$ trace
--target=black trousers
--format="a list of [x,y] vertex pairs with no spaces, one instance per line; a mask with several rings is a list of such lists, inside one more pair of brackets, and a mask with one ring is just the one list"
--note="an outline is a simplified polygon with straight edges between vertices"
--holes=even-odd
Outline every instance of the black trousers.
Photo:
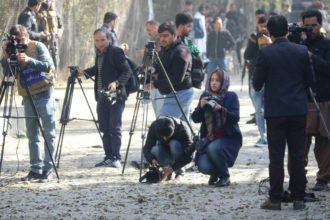
[[293,200],[303,200],[306,184],[306,176],[304,170],[304,153],[306,134],[305,136],[306,116],[276,117],[266,117],[267,129],[267,133],[270,163],[269,167],[270,187],[269,194],[271,202],[278,202],[282,201],[283,195],[284,169],[285,146],[288,145],[288,150],[291,163],[290,170],[290,176],[289,187]]

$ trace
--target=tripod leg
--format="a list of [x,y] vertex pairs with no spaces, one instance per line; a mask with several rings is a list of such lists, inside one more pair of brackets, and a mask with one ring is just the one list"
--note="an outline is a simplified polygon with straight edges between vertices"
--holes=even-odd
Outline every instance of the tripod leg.
[[97,123],[97,121],[94,115],[91,107],[88,101],[87,97],[83,88],[81,84],[81,79],[78,79],[78,82],[82,91],[83,94],[86,102],[90,111],[91,114],[96,127],[100,136],[100,137],[102,141],[102,137],[101,132]]
[[58,143],[55,156],[55,160],[57,163],[57,168],[59,168],[60,159],[62,150],[63,143],[65,130],[65,125],[62,125],[61,128],[60,132],[59,137]]
[[[2,133],[3,137],[1,154],[0,163],[0,175],[1,177],[2,165],[4,155],[5,143],[6,137],[8,133],[9,124],[9,120],[11,116],[11,112],[12,108],[14,91],[14,82],[13,84],[9,84],[10,86],[10,90],[9,92],[8,89],[8,85],[4,85],[6,84],[3,82],[0,89],[1,93],[1,100],[2,102],[2,98],[5,97],[5,101],[3,113],[3,119],[4,117],[3,126],[3,131]],[[10,96],[9,101],[9,107],[8,104],[8,96]]]
[[132,136],[134,133],[135,128],[140,105],[141,103],[141,91],[138,91],[137,96],[137,101],[135,105],[133,116],[131,123],[129,134],[130,135],[126,152],[125,157],[124,163],[123,164],[122,175],[124,174],[127,161],[129,149],[131,144]]

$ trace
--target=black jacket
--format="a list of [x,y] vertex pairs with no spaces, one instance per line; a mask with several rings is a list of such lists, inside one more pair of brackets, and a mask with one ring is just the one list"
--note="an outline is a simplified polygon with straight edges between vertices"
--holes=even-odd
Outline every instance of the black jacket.
[[174,121],[175,127],[174,133],[172,137],[168,140],[166,141],[157,134],[156,130],[157,124],[157,120],[152,123],[149,128],[147,137],[146,142],[143,148],[143,152],[145,157],[147,161],[151,163],[152,159],[156,159],[155,158],[151,152],[152,147],[156,145],[157,141],[158,141],[164,146],[168,146],[168,143],[172,140],[176,140],[180,142],[184,150],[184,156],[179,160],[175,161],[175,163],[172,167],[174,171],[184,166],[189,163],[192,159],[192,154],[194,150],[194,147],[192,146],[193,142],[193,137],[189,128],[188,125],[180,120],[173,117],[168,117],[170,118]]
[[[132,73],[123,51],[121,48],[110,45],[109,46],[106,51],[103,61],[101,73],[102,75],[102,87],[107,88],[110,83],[117,80],[121,89],[121,98],[126,99],[127,97],[125,86]],[[89,77],[95,76],[95,79],[98,77],[97,64],[97,58],[95,58],[95,65],[92,67],[85,70]],[[98,100],[97,83],[97,79],[95,81],[94,85],[95,99]]]
[[[159,55],[161,61],[175,90],[178,91],[191,88],[192,86],[191,74],[192,58],[189,49],[182,42],[179,37],[169,48],[161,48]],[[155,64],[156,72],[158,75],[158,79],[154,81],[154,85],[159,91],[162,95],[169,94],[172,92],[171,88],[166,79],[160,64]]]
[[257,43],[257,35],[258,34],[254,33],[253,34],[252,33],[248,39],[247,46],[244,52],[244,59],[250,62],[248,67],[250,78],[253,74],[255,69],[255,64],[259,49],[259,47]]
[[232,49],[235,45],[235,41],[229,31],[225,30],[221,31],[222,32],[213,31],[208,35],[207,42],[207,57],[210,58],[224,58],[226,55],[226,50],[228,50]]
[[313,55],[312,58],[315,75],[315,83],[312,87],[312,91],[316,93],[316,100],[319,102],[330,101],[330,45],[330,39],[321,36],[314,40],[310,40],[306,39],[303,43]]
[[26,7],[21,13],[18,18],[18,24],[22,25],[27,28],[31,40],[33,40],[40,41],[40,37],[38,25],[35,12],[34,12],[28,7]]
[[313,82],[312,68],[309,57],[307,48],[304,46],[289,42],[285,37],[276,39],[274,43],[260,49],[256,63],[256,69],[253,78],[253,85],[256,91],[261,90],[264,84],[265,88],[264,98],[265,106],[264,113],[265,117],[291,116],[304,115],[307,113],[307,89]]

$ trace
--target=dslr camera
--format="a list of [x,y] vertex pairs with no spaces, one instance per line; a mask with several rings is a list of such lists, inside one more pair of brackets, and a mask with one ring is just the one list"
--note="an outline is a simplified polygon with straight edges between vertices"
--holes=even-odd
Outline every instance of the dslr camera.
[[210,96],[209,98],[208,96],[206,100],[209,101],[204,105],[203,109],[206,111],[212,111],[217,103],[219,102],[219,98],[216,96]]
[[14,36],[9,34],[6,34],[5,37],[6,38],[2,40],[5,42],[6,42],[6,52],[8,55],[10,64],[13,65],[17,65],[17,61],[16,54],[19,52],[23,52],[27,49],[27,45],[25,44],[20,44],[18,39]]
[[117,91],[113,92],[107,91],[103,89],[101,90],[99,95],[101,100],[105,102],[106,104],[110,106],[114,105],[117,101],[118,96],[118,92]]

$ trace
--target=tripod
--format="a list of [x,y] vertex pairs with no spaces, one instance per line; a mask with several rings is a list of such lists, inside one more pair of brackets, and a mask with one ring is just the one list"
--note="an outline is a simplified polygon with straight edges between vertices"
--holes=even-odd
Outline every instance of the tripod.
[[[155,61],[159,64],[167,82],[170,87],[174,97],[175,97],[178,106],[183,116],[195,139],[197,137],[180,103],[177,95],[175,90],[165,69],[160,59],[158,54],[155,50],[154,43],[148,42],[144,54],[143,65],[147,71]],[[131,139],[135,129],[137,117],[140,105],[142,100],[146,98],[145,96],[146,92],[142,90],[139,90],[137,96],[137,101],[135,107],[129,135],[130,135],[129,141],[123,166],[122,173],[123,175],[124,173],[128,157],[128,153],[130,148]],[[147,121],[148,105],[143,108],[144,112],[142,120],[142,136],[141,134],[142,142],[141,154],[140,167],[140,179],[142,175],[143,150],[142,150],[144,146],[145,136],[146,131],[147,127]],[[144,77],[144,85],[147,77]],[[149,99],[149,96],[146,97]]]
[[[7,61],[10,73],[4,77],[0,87],[0,106],[5,95],[5,102],[3,116],[4,120],[3,129],[3,139],[1,155],[0,166],[0,174],[1,176],[1,171],[4,153],[6,135],[8,134],[9,120],[11,118],[18,118],[20,117],[12,117],[11,114],[12,110],[13,98],[15,91],[15,73],[20,74],[21,72],[16,60],[11,60],[9,57]],[[25,90],[33,111],[34,116],[29,116],[37,119],[37,123],[43,137],[46,148],[49,155],[56,174],[58,180],[59,180],[59,176],[50,150],[48,142],[46,141],[45,134],[40,121],[40,118],[30,91],[29,86],[25,77],[21,76],[23,80]],[[30,118],[26,116],[21,118]]]
[[78,67],[74,66],[69,66],[70,71],[70,75],[68,79],[65,94],[63,106],[61,114],[60,123],[62,124],[61,126],[58,143],[55,156],[55,160],[57,161],[57,167],[59,168],[60,159],[61,155],[64,137],[66,125],[71,121],[76,119],[77,120],[85,120],[87,119],[70,118],[70,113],[73,95],[74,90],[74,86],[77,80],[85,99],[94,122],[99,134],[102,140],[102,136],[96,120],[91,107],[89,103],[85,92],[82,86],[82,82],[81,80],[77,75],[77,73]]

